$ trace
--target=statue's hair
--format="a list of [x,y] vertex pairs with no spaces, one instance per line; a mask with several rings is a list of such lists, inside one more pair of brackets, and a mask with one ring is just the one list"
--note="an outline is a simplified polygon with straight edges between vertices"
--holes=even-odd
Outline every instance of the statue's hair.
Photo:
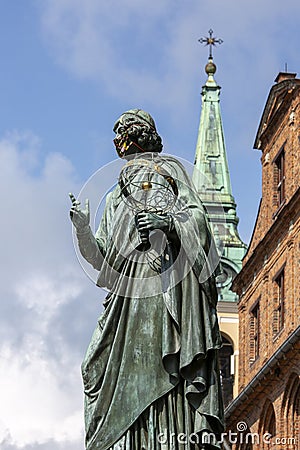
[[125,114],[122,118],[122,122],[127,133],[129,138],[146,152],[161,152],[163,147],[161,138],[158,134],[155,128],[153,127],[147,122],[135,116]]

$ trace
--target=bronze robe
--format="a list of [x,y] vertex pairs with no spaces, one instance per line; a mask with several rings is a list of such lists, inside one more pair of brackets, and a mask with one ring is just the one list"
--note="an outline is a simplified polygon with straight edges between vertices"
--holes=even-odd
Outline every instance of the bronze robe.
[[[82,365],[85,399],[86,449],[91,450],[144,450],[202,448],[196,444],[204,432],[212,432],[217,435],[223,431],[223,407],[217,353],[221,343],[216,311],[217,295],[215,281],[218,259],[201,202],[183,167],[174,157],[159,156],[160,164],[165,162],[167,170],[176,182],[178,193],[175,204],[171,212],[175,229],[169,234],[167,242],[160,258],[161,273],[155,272],[148,262],[143,251],[138,251],[140,239],[135,220],[136,211],[129,208],[121,193],[119,185],[108,195],[105,210],[95,239],[91,232],[78,236],[80,249],[85,258],[99,271],[98,285],[111,290],[105,302],[105,309],[98,322]],[[153,154],[135,156],[137,160],[153,158]],[[150,175],[152,181],[161,176],[155,169]],[[220,448],[219,444],[214,440],[213,448]]]

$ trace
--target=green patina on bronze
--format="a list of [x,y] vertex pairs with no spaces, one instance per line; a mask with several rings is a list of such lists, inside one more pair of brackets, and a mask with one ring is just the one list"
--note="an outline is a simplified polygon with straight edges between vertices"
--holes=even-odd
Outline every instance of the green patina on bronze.
[[[83,212],[72,195],[72,220],[76,228],[81,253],[99,272],[97,284],[111,291],[105,302],[105,309],[98,322],[82,366],[85,396],[86,450],[126,450],[201,449],[202,445],[180,443],[180,435],[201,437],[205,431],[215,435],[210,448],[218,449],[217,437],[223,430],[223,406],[217,355],[221,342],[216,311],[217,295],[215,277],[219,272],[217,253],[200,199],[182,165],[173,157],[151,152],[141,153],[137,151],[126,164],[120,175],[123,181],[107,196],[106,207],[95,237],[88,225],[88,204]],[[160,186],[162,196],[156,205],[152,196],[142,208],[144,196],[150,195],[155,186]],[[158,264],[150,264],[150,251],[156,252]],[[126,195],[121,191],[129,178]],[[163,232],[165,237],[164,245],[159,249]],[[155,231],[150,234],[143,234],[147,228]]]

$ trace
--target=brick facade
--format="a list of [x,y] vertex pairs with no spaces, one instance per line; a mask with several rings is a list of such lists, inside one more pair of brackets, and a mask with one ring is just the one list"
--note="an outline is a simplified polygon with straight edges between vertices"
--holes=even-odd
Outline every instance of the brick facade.
[[262,150],[262,198],[255,227],[248,251],[244,259],[242,271],[236,277],[233,288],[240,297],[239,306],[239,395],[226,410],[228,429],[234,430],[238,421],[245,421],[252,433],[262,434],[269,432],[273,437],[273,447],[270,443],[256,442],[250,444],[232,445],[233,449],[261,449],[265,448],[288,449],[300,449],[299,421],[300,407],[300,287],[299,279],[300,247],[299,239],[300,227],[300,79],[295,78],[295,74],[280,73],[271,90],[263,113],[254,147]]

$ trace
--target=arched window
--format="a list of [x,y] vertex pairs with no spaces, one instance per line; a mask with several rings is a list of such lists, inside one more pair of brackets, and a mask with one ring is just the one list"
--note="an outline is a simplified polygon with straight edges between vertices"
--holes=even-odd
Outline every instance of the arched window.
[[225,337],[222,332],[222,337],[223,345],[219,352],[219,357],[221,380],[222,388],[225,407],[232,401],[233,397],[233,369],[231,361],[231,357],[234,353],[232,344],[227,337]]
[[[267,399],[263,408],[259,425],[260,444],[262,449],[270,449],[270,442],[272,438],[276,436],[276,420],[275,411],[272,403]],[[268,437],[265,443],[262,438],[264,435]]]
[[289,448],[297,448],[297,439],[299,435],[300,429],[300,381],[299,377],[296,373],[292,373],[287,383],[284,396],[281,414],[282,422],[284,425],[283,435],[287,436],[290,438],[295,439],[295,446],[293,447],[293,443],[291,441],[291,447],[287,447]]

